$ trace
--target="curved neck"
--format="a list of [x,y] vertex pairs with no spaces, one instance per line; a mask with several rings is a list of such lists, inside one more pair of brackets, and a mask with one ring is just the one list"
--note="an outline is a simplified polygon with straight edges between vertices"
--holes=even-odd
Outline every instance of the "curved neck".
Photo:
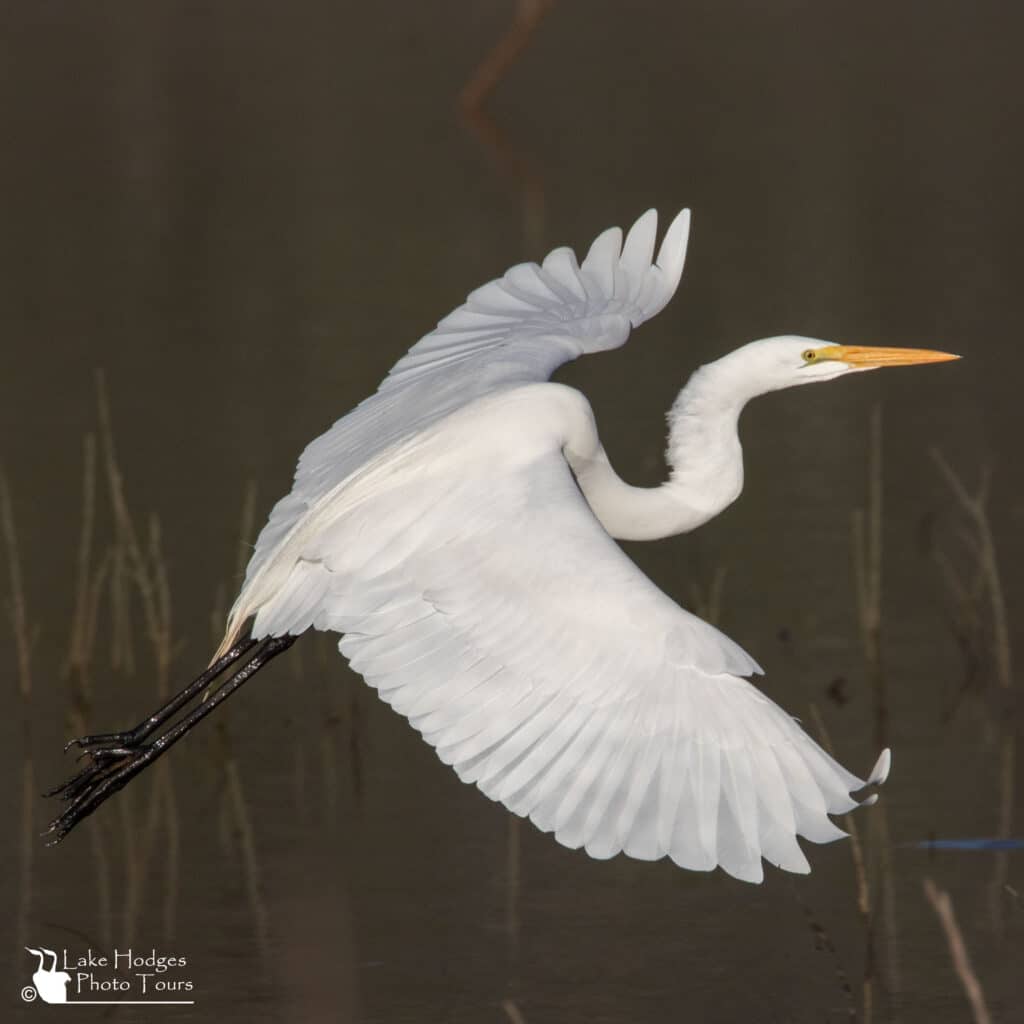
[[718,514],[740,495],[743,483],[742,451],[738,435],[738,419],[747,398],[731,386],[728,364],[723,359],[699,369],[678,396],[668,414],[669,435],[666,456],[670,469],[669,480],[655,488],[634,487],[619,478],[594,432],[591,445],[566,445],[565,453],[583,493],[597,518],[613,537],[624,540],[652,540],[693,530]]

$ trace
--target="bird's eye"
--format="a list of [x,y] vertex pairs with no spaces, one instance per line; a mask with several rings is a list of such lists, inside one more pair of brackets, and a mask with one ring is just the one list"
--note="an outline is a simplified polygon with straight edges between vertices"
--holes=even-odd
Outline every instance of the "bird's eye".
[[802,357],[804,361],[809,363],[815,361],[817,358],[817,354],[816,350],[812,349],[807,349],[802,353]]

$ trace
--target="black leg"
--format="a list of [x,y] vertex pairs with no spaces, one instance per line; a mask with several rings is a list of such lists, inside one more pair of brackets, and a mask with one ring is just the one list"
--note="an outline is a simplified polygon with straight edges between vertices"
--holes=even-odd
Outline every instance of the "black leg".
[[[241,641],[182,691],[133,729],[127,732],[88,736],[72,742],[84,747],[91,763],[75,776],[46,795],[58,795],[68,802],[66,809],[51,822],[46,834],[52,836],[51,845],[60,841],[76,824],[94,811],[107,799],[164,753],[272,659],[292,645],[297,637],[287,635],[257,641],[249,640]],[[158,728],[194,699],[229,666],[243,659],[243,665],[214,690],[210,697],[149,742],[145,742]]]
[[245,639],[234,646],[191,683],[131,730],[124,732],[91,735],[72,739],[65,747],[65,751],[76,745],[84,749],[94,746],[113,748],[117,746],[132,747],[137,745],[199,694],[231,664],[256,645],[258,641]]

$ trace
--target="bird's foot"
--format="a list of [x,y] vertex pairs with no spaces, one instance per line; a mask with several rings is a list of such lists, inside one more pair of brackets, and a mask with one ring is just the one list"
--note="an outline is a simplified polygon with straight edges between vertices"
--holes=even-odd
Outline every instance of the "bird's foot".
[[90,763],[74,776],[44,795],[48,797],[57,796],[69,805],[50,824],[44,835],[49,837],[49,845],[55,845],[80,821],[151,763],[159,753],[159,748],[152,744],[137,743],[130,745],[131,733],[115,733],[87,737],[71,742],[85,748],[82,757],[88,757]]
[[[85,736],[71,741],[64,750],[77,746],[81,751],[79,758],[87,761],[84,769],[45,795],[59,797],[68,805],[50,824],[46,834],[50,845],[56,844],[78,823],[180,740],[196,725],[265,665],[295,642],[296,636],[286,635],[255,640],[245,636],[184,688],[130,731]],[[231,674],[213,687],[212,694],[190,710],[186,709],[203,695],[230,666]]]
[[95,747],[99,749],[114,747],[129,748],[137,747],[141,739],[140,730],[136,729],[131,731],[102,734],[97,734],[74,738],[67,743],[64,748],[65,753],[75,745],[85,752],[92,752],[91,748]]

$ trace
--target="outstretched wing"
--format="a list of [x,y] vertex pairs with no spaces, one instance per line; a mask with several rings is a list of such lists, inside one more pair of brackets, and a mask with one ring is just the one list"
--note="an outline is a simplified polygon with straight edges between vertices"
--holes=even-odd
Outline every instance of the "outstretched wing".
[[[759,670],[747,654],[719,631],[677,606],[632,563],[597,522],[556,446],[512,463],[467,431],[417,442],[410,457],[382,474],[346,486],[344,504],[317,512],[315,524],[289,540],[279,566],[246,598],[243,614],[255,613],[254,637],[300,632],[310,626],[342,633],[340,649],[380,696],[408,719],[460,777],[570,847],[583,847],[595,858],[623,852],[642,859],[669,857],[688,869],[709,870],[718,865],[742,880],[761,881],[761,857],[790,871],[810,870],[795,836],[822,843],[844,835],[827,817],[857,806],[849,793],[865,785],[813,742],[792,718],[741,677]],[[880,781],[886,767],[882,761],[870,781]]]
[[595,240],[581,265],[570,248],[555,249],[541,264],[523,263],[472,293],[465,303],[446,317],[395,365],[376,392],[307,446],[299,459],[292,491],[278,502],[260,536],[245,578],[250,580],[309,509],[330,490],[382,452],[481,397],[517,385],[546,380],[557,367],[583,354],[619,347],[627,338],[631,329],[658,313],[674,294],[682,274],[689,230],[689,210],[684,210],[673,220],[653,261],[657,222],[657,211],[649,210],[638,219],[624,240],[620,228],[607,229]]
[[466,302],[447,316],[394,366],[378,391],[384,393],[441,373],[454,376],[478,394],[501,386],[546,380],[557,367],[581,355],[618,347],[625,342],[631,329],[658,313],[674,294],[682,274],[689,230],[689,210],[682,211],[668,228],[656,261],[652,263],[658,215],[652,208],[637,220],[624,240],[621,229],[613,226],[596,238],[581,266],[570,248],[554,249],[541,264],[521,263],[469,295]]

